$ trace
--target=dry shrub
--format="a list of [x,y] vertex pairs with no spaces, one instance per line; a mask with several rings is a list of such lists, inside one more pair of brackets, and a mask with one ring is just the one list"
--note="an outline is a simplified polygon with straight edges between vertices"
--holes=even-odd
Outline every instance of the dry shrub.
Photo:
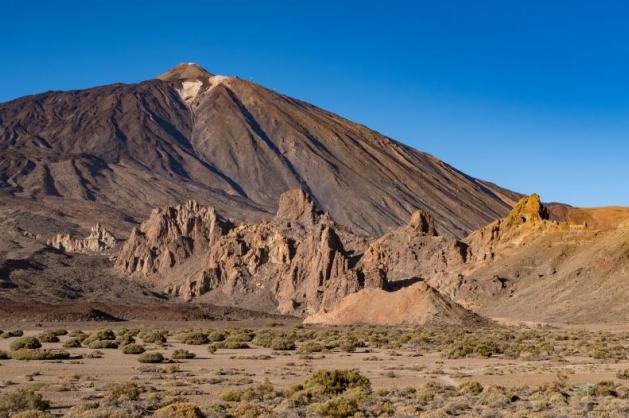
[[61,360],[70,358],[70,353],[62,350],[50,349],[30,349],[25,348],[13,351],[10,354],[11,358],[15,360]]
[[173,359],[192,359],[196,357],[196,354],[184,349],[178,349],[173,352],[173,353],[171,357]]
[[125,354],[133,355],[137,354],[141,354],[145,352],[145,347],[139,344],[135,344],[131,343],[133,344],[124,345],[122,348],[122,352]]
[[164,361],[164,355],[158,352],[145,352],[138,357],[138,361],[142,363],[160,363]]
[[200,410],[197,406],[191,403],[187,402],[181,402],[177,403],[174,403],[163,407],[157,410],[154,415],[157,418],[203,418],[203,415]]
[[28,337],[22,337],[10,343],[10,350],[13,351],[21,349],[36,349],[42,346],[39,340],[35,337],[30,336]]
[[139,399],[142,392],[143,392],[143,388],[135,383],[131,382],[116,384],[111,386],[106,395],[110,399],[118,401],[119,400],[124,400],[135,401]]
[[27,411],[47,411],[50,407],[50,402],[44,399],[42,395],[28,389],[21,389],[14,392],[9,393],[0,398],[0,415],[11,416],[18,412]]

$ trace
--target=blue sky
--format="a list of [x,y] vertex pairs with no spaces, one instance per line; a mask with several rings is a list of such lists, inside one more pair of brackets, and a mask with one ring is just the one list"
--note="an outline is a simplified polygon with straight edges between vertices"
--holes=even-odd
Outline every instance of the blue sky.
[[629,205],[629,4],[622,1],[436,1],[266,1],[178,2],[146,1],[36,1],[0,0],[0,102],[41,91],[82,88],[120,81],[133,82],[150,78],[180,62],[198,62],[213,73],[240,76],[330,110],[438,157],[469,174],[524,193],[539,192],[545,201],[561,201],[580,206]]

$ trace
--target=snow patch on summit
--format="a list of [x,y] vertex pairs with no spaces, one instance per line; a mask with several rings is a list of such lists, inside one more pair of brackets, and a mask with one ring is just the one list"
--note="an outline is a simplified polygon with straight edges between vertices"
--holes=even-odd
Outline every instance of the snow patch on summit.
[[181,89],[178,89],[178,92],[183,101],[190,104],[198,95],[203,83],[202,81],[197,79],[198,80],[189,80],[183,81]]
[[[189,105],[202,93],[203,81],[199,79],[188,80],[182,81],[181,88],[177,90],[181,98]],[[208,92],[220,85],[228,82],[233,78],[228,76],[215,75],[208,78],[208,80],[210,83],[210,87],[205,91]]]
[[232,79],[232,77],[219,75],[216,75],[209,78],[211,85],[210,89],[211,89],[217,86],[225,83]]

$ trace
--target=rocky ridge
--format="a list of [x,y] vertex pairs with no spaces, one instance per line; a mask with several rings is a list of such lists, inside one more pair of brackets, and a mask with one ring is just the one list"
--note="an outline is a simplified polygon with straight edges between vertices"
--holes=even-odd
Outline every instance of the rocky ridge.
[[220,217],[213,209],[200,206],[194,202],[172,208],[155,210],[149,219],[133,231],[118,255],[116,267],[124,273],[140,273],[172,294],[188,299],[210,293],[222,300],[239,299],[266,307],[273,305],[280,313],[299,315],[315,312],[322,307],[332,307],[341,297],[365,287],[383,287],[383,282],[365,280],[358,271],[352,269],[353,259],[349,248],[360,240],[345,233],[324,213],[317,209],[314,200],[299,188],[282,194],[277,215],[273,220],[236,225]]
[[116,245],[118,241],[112,233],[103,227],[100,223],[96,223],[90,230],[89,236],[85,238],[73,238],[68,234],[58,234],[47,241],[47,245],[68,253],[98,253],[107,251],[113,249]]
[[[376,239],[366,240],[334,222],[303,189],[294,189],[281,195],[277,214],[272,220],[237,224],[222,217],[214,209],[191,202],[180,206],[154,210],[150,218],[133,231],[118,255],[116,266],[122,273],[140,275],[172,295],[186,299],[205,300],[243,306],[254,306],[262,310],[300,316],[324,315],[335,310],[338,303],[347,296],[366,289],[378,289],[362,293],[388,300],[406,300],[411,295],[423,300],[425,292],[439,291],[441,296],[451,302],[474,287],[468,279],[479,268],[507,256],[509,252],[526,245],[531,237],[564,228],[568,225],[548,220],[547,212],[536,195],[521,199],[507,216],[488,225],[460,240],[440,236],[430,214],[422,210],[415,211],[407,224],[391,231]],[[362,297],[356,297],[342,309],[348,309]],[[444,306],[431,300],[427,307]],[[413,312],[414,318],[419,321],[419,312]],[[326,320],[338,316],[330,313]]]

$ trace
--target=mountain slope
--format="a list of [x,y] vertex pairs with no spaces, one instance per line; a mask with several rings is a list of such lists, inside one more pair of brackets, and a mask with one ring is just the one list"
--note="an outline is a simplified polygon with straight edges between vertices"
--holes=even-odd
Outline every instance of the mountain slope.
[[[256,220],[273,216],[280,193],[295,187],[304,187],[335,220],[363,234],[376,235],[404,223],[415,209],[429,210],[442,234],[459,237],[505,214],[513,202],[513,193],[466,175],[439,160],[326,111],[237,78],[212,75],[195,64],[182,64],[153,80],[128,85],[118,84],[70,92],[49,92],[0,104],[0,210],[20,210],[17,222],[40,233],[59,232],[92,226],[95,212],[106,227],[122,235],[154,208],[193,199],[211,205],[234,220]],[[56,219],[55,227],[33,221],[33,217]]]

